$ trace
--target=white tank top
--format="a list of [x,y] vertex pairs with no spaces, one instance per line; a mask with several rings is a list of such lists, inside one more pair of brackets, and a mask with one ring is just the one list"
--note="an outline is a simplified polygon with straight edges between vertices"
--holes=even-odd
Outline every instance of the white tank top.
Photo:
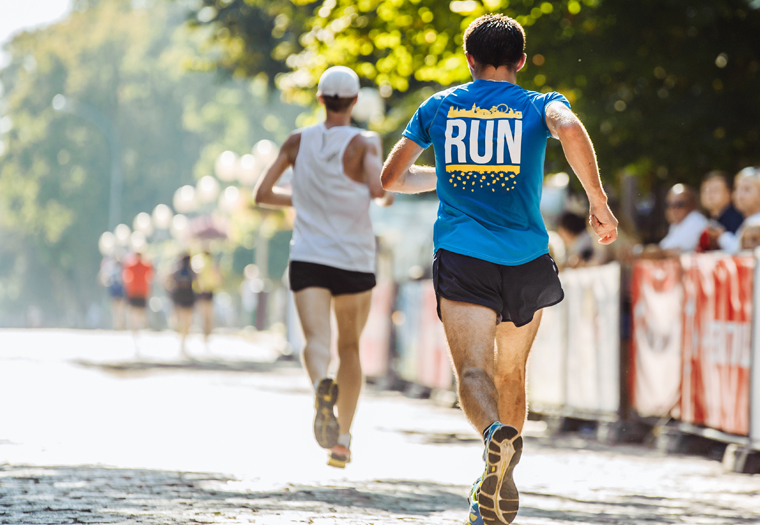
[[296,213],[290,255],[291,260],[321,264],[345,270],[373,273],[375,269],[375,239],[369,215],[370,191],[366,184],[356,182],[345,174],[343,166],[343,156],[350,141],[362,131],[349,126],[338,126],[327,129],[324,124],[320,124],[302,129],[300,145],[293,170],[292,189],[292,200]]

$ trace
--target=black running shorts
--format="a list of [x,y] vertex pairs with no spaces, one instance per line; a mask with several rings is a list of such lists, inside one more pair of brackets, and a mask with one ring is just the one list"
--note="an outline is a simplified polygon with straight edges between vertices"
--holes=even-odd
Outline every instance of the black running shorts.
[[132,307],[141,308],[145,308],[147,305],[147,299],[144,297],[128,297],[128,302]]
[[504,321],[513,322],[517,327],[529,324],[537,310],[560,303],[564,296],[556,265],[550,255],[546,254],[525,264],[514,266],[501,265],[476,258],[439,249],[434,256],[433,277],[438,304],[438,314],[440,319],[440,297],[455,301],[467,302],[484,306],[493,309],[497,314],[497,323]]
[[290,261],[289,272],[290,289],[294,292],[310,287],[327,288],[333,296],[348,294],[356,294],[370,290],[376,286],[375,274],[345,270],[321,264],[299,261]]

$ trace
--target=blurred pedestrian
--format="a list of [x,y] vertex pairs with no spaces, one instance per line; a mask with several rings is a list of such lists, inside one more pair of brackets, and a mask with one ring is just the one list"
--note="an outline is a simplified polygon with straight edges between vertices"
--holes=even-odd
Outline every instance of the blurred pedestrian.
[[[548,236],[540,210],[545,151],[548,137],[558,138],[590,201],[590,223],[604,245],[616,240],[618,223],[607,204],[590,138],[565,97],[556,92],[540,93],[525,90],[516,84],[517,72],[526,64],[524,29],[514,20],[499,14],[480,16],[469,25],[463,36],[465,56],[474,81],[434,94],[420,106],[384,165],[382,179],[385,189],[405,193],[437,190],[440,203],[434,234],[435,254],[433,272],[439,315],[443,322],[458,382],[459,397],[464,413],[484,438],[485,473],[472,486],[468,524],[512,523],[518,511],[518,493],[512,473],[522,454],[522,429],[527,416],[526,379],[527,359],[540,322],[542,309],[562,301],[563,293],[554,261],[548,254]],[[432,143],[435,151],[435,167],[414,165],[418,157]]]
[[675,184],[669,191],[666,197],[666,205],[665,216],[670,226],[667,235],[659,242],[659,249],[675,253],[686,252],[694,252],[698,247],[702,233],[709,225],[709,221],[699,210],[699,204],[696,191],[692,188],[683,184]]
[[174,306],[175,317],[177,330],[181,338],[181,352],[183,356],[188,356],[186,349],[186,339],[192,324],[194,310],[194,306],[196,298],[193,288],[195,281],[196,275],[191,266],[191,256],[187,253],[183,253],[180,257],[175,269],[171,275],[167,286]]
[[702,182],[700,195],[702,207],[708,212],[710,218],[717,222],[724,230],[735,234],[744,219],[743,215],[734,207],[731,200],[732,196],[732,185],[729,181],[727,174],[721,171],[711,171],[705,177]]
[[595,254],[594,249],[594,242],[587,230],[586,218],[570,211],[564,211],[559,218],[557,228],[557,233],[561,238],[565,247],[565,262],[563,266],[573,268],[589,264],[593,259]]
[[121,262],[118,256],[107,256],[102,259],[99,275],[99,281],[107,290],[109,297],[112,316],[112,325],[115,330],[123,330],[125,326],[124,286],[122,276],[122,267]]
[[196,276],[197,304],[201,315],[204,339],[207,344],[214,325],[214,314],[213,301],[214,295],[221,285],[222,279],[218,267],[215,262],[209,251],[205,251],[193,257],[193,267],[198,270]]
[[[382,204],[390,204],[392,197],[381,187],[382,147],[379,135],[351,127],[351,114],[359,92],[359,79],[355,72],[346,67],[332,67],[323,73],[318,83],[318,99],[327,108],[325,121],[292,133],[283,145],[276,160],[264,173],[255,190],[256,204],[278,207],[293,206],[296,212],[290,258],[289,279],[306,341],[302,359],[315,389],[316,412],[314,430],[318,445],[330,450],[328,464],[342,469],[350,460],[350,430],[363,382],[359,353],[359,341],[369,314],[372,289],[375,285],[375,239],[369,215],[370,198],[383,198]],[[338,371],[335,379],[328,377],[330,361],[330,318],[331,304],[337,320]],[[292,192],[274,186],[287,168],[293,166]]]
[[746,218],[735,234],[729,231],[722,231],[716,240],[721,249],[729,253],[737,253],[741,248],[741,239],[745,226],[754,223],[760,219],[760,168],[747,167],[741,170],[736,176],[735,181],[734,204],[738,211],[742,213]]
[[741,250],[754,250],[760,246],[760,220],[752,219],[743,227],[741,238]]
[[[130,314],[130,327],[136,339],[138,331],[146,327],[146,312],[147,300],[150,294],[150,289],[153,277],[153,268],[149,261],[147,261],[139,251],[129,255],[125,261],[123,268],[122,276]],[[136,345],[136,350],[139,350]]]

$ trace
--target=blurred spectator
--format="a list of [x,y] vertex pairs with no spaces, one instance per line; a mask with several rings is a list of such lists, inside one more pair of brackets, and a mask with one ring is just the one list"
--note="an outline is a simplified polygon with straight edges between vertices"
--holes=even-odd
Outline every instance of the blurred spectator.
[[565,246],[565,267],[578,267],[589,263],[594,257],[594,242],[586,227],[586,221],[585,217],[566,210],[560,216],[558,221],[557,232],[561,238]]
[[169,289],[171,298],[174,304],[175,310],[177,330],[181,337],[181,351],[183,355],[187,356],[186,347],[186,339],[192,324],[193,313],[193,309],[196,298],[193,288],[196,277],[196,275],[191,266],[191,258],[189,254],[185,253],[180,258],[175,270],[171,275],[166,287]]
[[214,294],[221,285],[222,281],[220,272],[214,260],[209,252],[206,251],[193,257],[193,269],[197,271],[196,287],[198,294],[198,304],[202,319],[204,338],[207,343],[210,335],[213,329],[214,311],[213,306],[213,300]]
[[146,324],[146,311],[147,299],[150,291],[150,287],[153,277],[153,268],[149,261],[145,260],[140,252],[136,252],[130,256],[125,261],[122,276],[127,299],[130,309],[130,327],[135,335],[139,329],[144,328]]
[[752,219],[747,222],[749,223],[744,225],[741,237],[741,250],[754,250],[758,247],[760,247],[760,221]]
[[107,256],[102,259],[99,277],[100,284],[106,288],[109,295],[113,322],[113,329],[122,331],[125,327],[124,288],[122,277],[122,267],[121,262],[118,257],[112,256]]
[[735,233],[743,222],[744,218],[740,212],[732,205],[731,201],[732,185],[724,172],[718,171],[711,171],[705,177],[701,186],[701,202],[704,209],[708,212],[709,216],[720,224],[723,230]]
[[691,187],[681,184],[676,184],[669,191],[666,197],[666,218],[670,226],[667,235],[660,241],[659,246],[661,250],[671,250],[683,252],[692,252],[696,250],[702,233],[709,225],[708,219],[698,211],[698,201],[696,191]]
[[760,221],[760,169],[748,167],[740,171],[737,175],[735,180],[734,205],[746,218],[735,234],[729,231],[722,231],[717,239],[717,241],[721,249],[730,253],[736,253],[742,248],[741,241],[744,228]]

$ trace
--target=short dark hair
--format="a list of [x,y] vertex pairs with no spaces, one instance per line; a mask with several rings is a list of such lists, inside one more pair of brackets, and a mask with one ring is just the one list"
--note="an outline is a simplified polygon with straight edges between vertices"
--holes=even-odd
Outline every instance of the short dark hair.
[[731,182],[727,173],[723,171],[718,170],[714,170],[707,173],[703,179],[702,184],[713,179],[717,179],[721,180],[729,191],[733,189],[733,185]]
[[356,97],[348,97],[328,96],[322,95],[326,109],[333,112],[342,113],[346,111],[354,100]]
[[463,42],[463,50],[472,56],[478,64],[485,66],[490,65],[494,67],[505,66],[513,69],[523,56],[525,45],[525,35],[523,27],[515,20],[500,14],[486,14],[472,21],[464,33]]
[[563,228],[574,235],[578,235],[586,230],[586,221],[584,217],[569,211],[564,211],[559,219],[559,227]]

